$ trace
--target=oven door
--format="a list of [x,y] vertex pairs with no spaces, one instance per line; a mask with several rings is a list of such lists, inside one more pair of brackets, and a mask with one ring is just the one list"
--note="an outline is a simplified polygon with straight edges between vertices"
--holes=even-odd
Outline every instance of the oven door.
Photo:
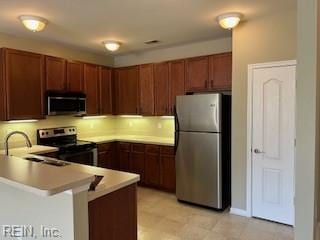
[[60,153],[58,154],[58,158],[61,160],[69,162],[87,165],[93,166],[97,166],[97,150],[95,147],[94,149],[85,151],[74,152]]

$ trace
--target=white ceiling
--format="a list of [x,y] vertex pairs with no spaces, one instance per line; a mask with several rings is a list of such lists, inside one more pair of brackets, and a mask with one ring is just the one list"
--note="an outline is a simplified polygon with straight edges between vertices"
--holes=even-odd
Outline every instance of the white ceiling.
[[[8,33],[13,35],[59,42],[95,52],[102,53],[107,53],[101,42],[107,39],[115,39],[124,43],[118,54],[124,54],[129,52],[145,50],[149,48],[157,48],[204,40],[231,36],[230,31],[222,30],[215,21],[218,14],[231,11],[240,11],[245,15],[247,22],[259,15],[264,15],[276,11],[296,7],[296,0],[156,0],[40,0],[0,0],[0,32]],[[43,32],[35,33],[30,32],[21,25],[17,18],[21,14],[37,15],[48,19],[50,23]],[[160,44],[149,46],[143,42],[155,39],[160,40]]]

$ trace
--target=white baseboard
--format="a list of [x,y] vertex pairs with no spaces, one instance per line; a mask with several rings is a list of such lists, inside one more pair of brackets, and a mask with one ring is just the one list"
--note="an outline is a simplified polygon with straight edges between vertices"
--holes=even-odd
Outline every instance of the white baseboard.
[[236,215],[247,217],[251,217],[246,210],[235,208],[231,208],[230,211],[231,214]]

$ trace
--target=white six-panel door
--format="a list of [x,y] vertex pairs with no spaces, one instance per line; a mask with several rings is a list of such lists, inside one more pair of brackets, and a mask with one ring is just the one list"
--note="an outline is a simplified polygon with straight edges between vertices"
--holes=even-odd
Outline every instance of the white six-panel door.
[[280,66],[278,67],[269,67],[253,69],[252,76],[252,173],[252,216],[292,225],[294,222],[294,186],[295,120],[295,66]]

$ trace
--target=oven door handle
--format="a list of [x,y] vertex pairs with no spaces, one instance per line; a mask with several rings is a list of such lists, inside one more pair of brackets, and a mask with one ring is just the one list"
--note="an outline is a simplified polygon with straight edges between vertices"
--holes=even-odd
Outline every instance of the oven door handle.
[[97,148],[92,148],[94,149],[82,151],[75,153],[64,153],[58,154],[58,158],[61,160],[67,161],[68,156],[69,157],[73,157],[88,153],[93,153],[93,162],[94,166],[97,166]]

